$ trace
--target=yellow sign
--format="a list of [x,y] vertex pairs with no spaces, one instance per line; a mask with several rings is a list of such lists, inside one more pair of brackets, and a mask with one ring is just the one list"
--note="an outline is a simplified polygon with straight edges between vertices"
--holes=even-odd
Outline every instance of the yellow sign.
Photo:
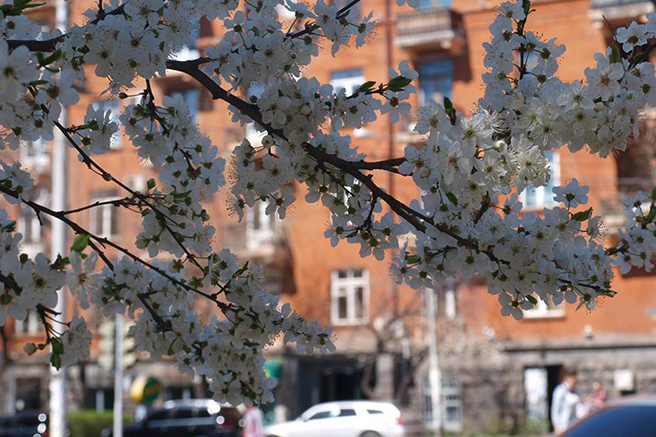
[[157,378],[151,377],[142,377],[135,379],[130,389],[130,397],[135,403],[143,405],[150,405],[158,398],[162,391],[162,383]]

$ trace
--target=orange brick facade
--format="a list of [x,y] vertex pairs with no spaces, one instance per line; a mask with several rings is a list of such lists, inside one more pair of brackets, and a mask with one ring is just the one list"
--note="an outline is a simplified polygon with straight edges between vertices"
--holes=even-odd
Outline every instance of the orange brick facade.
[[[389,258],[382,262],[358,256],[358,248],[344,243],[333,249],[322,235],[330,218],[325,208],[303,202],[304,187],[297,186],[297,203],[286,221],[272,225],[273,238],[255,245],[249,243],[253,230],[248,218],[241,224],[227,214],[225,195],[220,195],[207,207],[217,231],[215,248],[229,246],[242,258],[264,263],[271,279],[267,285],[302,315],[328,325],[335,321],[334,272],[361,269],[368,271],[368,300],[364,303],[366,315],[358,322],[335,325],[337,353],[327,358],[300,358],[292,351],[277,346],[269,355],[283,363],[278,401],[291,417],[314,402],[367,395],[398,399],[419,418],[422,414],[422,383],[427,375],[426,361],[411,359],[426,350],[425,315],[421,293],[393,283],[388,270]],[[589,376],[581,377],[586,385],[596,378],[611,386],[615,370],[635,371],[635,392],[656,388],[656,366],[648,364],[656,355],[656,281],[652,275],[618,275],[614,283],[618,294],[591,313],[568,306],[518,321],[501,317],[495,297],[488,294],[482,283],[460,284],[453,290],[439,290],[439,336],[444,378],[458,382],[460,403],[458,431],[495,427],[518,432],[526,422],[524,371],[544,368],[551,388],[559,365],[580,363]],[[496,1],[454,0],[450,10],[441,10],[440,20],[450,16],[441,32],[421,41],[422,32],[429,34],[433,29],[405,29],[407,14],[417,14],[391,0],[362,0],[362,12],[373,11],[380,21],[373,36],[363,49],[350,48],[332,58],[326,46],[321,57],[302,73],[326,83],[340,71],[359,70],[366,80],[386,81],[388,68],[406,60],[418,69],[422,62],[446,60],[452,61],[451,97],[459,111],[473,111],[482,92],[483,43],[489,40],[488,26],[494,18]],[[597,20],[591,0],[535,0],[529,27],[546,38],[556,37],[567,46],[559,74],[566,81],[584,79],[583,69],[593,62],[593,55],[607,47],[608,29]],[[596,211],[609,215],[608,233],[613,235],[612,215],[623,190],[622,180],[633,177],[633,166],[620,156],[603,160],[584,153],[573,155],[563,148],[557,154],[560,183],[575,177],[591,187],[590,202]],[[351,135],[372,160],[401,155],[406,144],[420,140],[406,129],[411,119],[392,127],[385,116]],[[17,390],[21,380],[40,380],[42,393],[47,386],[42,357],[25,357],[21,344],[39,337],[18,334],[11,323],[6,328],[4,368],[1,378]],[[244,128],[232,124],[225,103],[211,101],[202,89],[198,90],[196,120],[229,160],[232,147],[246,135]],[[74,208],[89,204],[98,196],[123,195],[99,176],[86,170],[69,149],[68,168],[68,207]],[[155,175],[153,169],[143,166],[126,137],[121,147],[97,159],[110,174],[136,185]],[[71,398],[76,405],[98,408],[85,392],[111,387],[111,374],[96,367],[98,348],[96,344],[86,370],[72,369]],[[188,388],[196,395],[203,395],[199,380],[179,379],[171,366],[141,362],[128,372],[131,377],[144,373],[160,375],[176,389],[169,394],[175,397]],[[140,224],[138,215],[115,209],[116,221],[109,224],[117,242],[131,249]],[[88,70],[79,105],[70,109],[70,123],[78,123],[105,85]],[[407,202],[419,194],[409,179],[382,174],[374,176],[377,183]],[[174,74],[155,82],[156,96],[198,89],[190,79]],[[611,24],[618,25],[641,17],[645,11],[619,6]],[[203,24],[198,42],[199,49],[215,41],[220,29]],[[381,329],[388,322],[396,320],[398,338],[381,342]],[[652,164],[650,159],[641,160],[640,182],[649,187]],[[35,19],[52,26],[53,10],[46,7],[33,12]],[[72,19],[77,20],[90,1],[69,1]],[[94,226],[88,210],[76,217],[83,226]],[[399,387],[409,374],[411,381],[400,394]],[[45,394],[38,395],[40,404],[45,407]],[[437,9],[428,8],[419,13],[431,14]],[[21,377],[16,364],[26,366]],[[88,313],[97,328],[99,319]],[[379,357],[392,357],[392,365]],[[47,170],[42,185],[48,186]],[[420,76],[418,88],[425,88]]]

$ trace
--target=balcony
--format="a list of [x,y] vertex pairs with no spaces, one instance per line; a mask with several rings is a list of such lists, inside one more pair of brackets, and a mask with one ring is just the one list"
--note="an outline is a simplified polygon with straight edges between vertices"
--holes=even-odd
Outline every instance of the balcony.
[[591,8],[589,12],[590,19],[599,27],[603,26],[605,20],[611,21],[617,21],[621,22],[638,19],[655,10],[653,1],[637,0],[591,0]]
[[445,8],[436,8],[427,10],[420,10],[415,12],[399,15],[397,19],[397,36],[395,41],[396,45],[407,50],[418,51],[432,49],[450,50],[459,45],[458,42],[464,42],[460,16],[451,9]]
[[246,211],[247,216],[242,223],[237,223],[227,224],[224,229],[222,244],[229,249],[240,258],[253,259],[260,263],[267,264],[282,252],[285,248],[286,244],[286,239],[282,227],[282,223],[278,223],[276,227],[268,228],[264,227],[258,228],[254,228],[248,217],[248,211]]

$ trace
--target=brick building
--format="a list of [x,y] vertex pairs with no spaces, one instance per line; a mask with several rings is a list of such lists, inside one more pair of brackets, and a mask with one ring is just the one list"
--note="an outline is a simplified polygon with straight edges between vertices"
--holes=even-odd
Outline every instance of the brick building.
[[[217,229],[216,247],[230,246],[241,259],[265,264],[268,289],[305,316],[334,326],[338,352],[324,357],[298,356],[293,350],[274,347],[266,368],[281,380],[277,392],[278,414],[294,417],[316,402],[366,397],[393,399],[420,420],[430,422],[425,301],[423,294],[393,283],[386,262],[359,258],[358,248],[343,244],[333,249],[322,235],[330,216],[325,208],[299,201],[284,223],[265,215],[263,206],[249,211],[241,224],[226,213],[225,200],[220,195],[208,208]],[[550,394],[563,364],[580,368],[581,394],[586,395],[593,380],[601,380],[612,395],[656,389],[656,294],[651,289],[656,283],[652,275],[639,273],[622,276],[618,274],[614,287],[619,293],[590,314],[567,307],[542,306],[528,312],[522,322],[500,316],[498,304],[480,281],[437,288],[439,356],[442,375],[443,425],[448,431],[545,430]],[[373,38],[361,50],[349,49],[331,59],[328,51],[303,73],[339,87],[354,88],[367,80],[385,81],[388,69],[407,59],[419,73],[417,102],[449,96],[460,111],[472,111],[482,93],[483,47],[498,1],[474,0],[422,0],[418,11],[397,7],[395,0],[362,0],[361,12],[373,10],[380,21]],[[615,0],[534,0],[537,13],[530,17],[530,28],[567,45],[559,75],[565,80],[583,79],[583,70],[609,42],[609,25],[615,27],[643,17],[654,8],[651,1]],[[629,191],[651,188],[654,183],[652,121],[648,113],[641,138],[627,152],[604,160],[581,153],[574,156],[564,148],[551,155],[554,185],[575,177],[591,186],[590,201],[596,212],[603,212],[610,242],[621,219],[617,212],[618,200]],[[4,328],[1,379],[10,392],[0,403],[3,412],[14,411],[18,400],[26,409],[47,407],[47,373],[42,356],[26,357],[21,350],[22,343],[42,337],[37,319],[31,315],[26,322],[9,324]],[[173,73],[155,83],[156,96],[181,93],[202,128],[229,158],[233,146],[244,137],[258,142],[257,130],[232,124],[224,102],[215,102],[189,78]],[[386,117],[349,133],[373,160],[402,155],[405,145],[423,140],[412,132],[412,116],[393,126]],[[70,370],[69,398],[78,407],[109,409],[112,397],[112,374],[97,364],[99,349],[95,343],[91,361]],[[131,248],[139,225],[138,216],[110,206],[81,213],[77,218],[94,231]],[[124,195],[79,164],[69,151],[69,209]],[[114,150],[98,159],[107,171],[139,190],[154,173],[138,159],[127,139],[116,137]],[[205,396],[203,381],[179,376],[173,366],[140,361],[127,372],[130,378],[143,374],[157,375],[165,384],[167,398]],[[39,171],[40,200],[49,201],[49,144],[24,144],[20,160]],[[69,110],[72,124],[81,120],[88,103],[119,110],[122,103],[97,97],[105,85],[88,73],[79,104]],[[16,211],[19,229],[26,235],[24,251],[47,250],[49,223],[42,229],[30,211]],[[376,181],[391,193],[407,201],[418,196],[415,187],[401,176],[378,175]],[[219,30],[202,21],[196,45],[178,55],[193,59],[215,40]],[[526,210],[549,206],[548,187],[523,193]],[[35,20],[50,28],[55,22],[51,3],[32,12]],[[71,0],[71,19],[78,19],[90,1]],[[297,187],[297,198],[303,199],[303,187]]]

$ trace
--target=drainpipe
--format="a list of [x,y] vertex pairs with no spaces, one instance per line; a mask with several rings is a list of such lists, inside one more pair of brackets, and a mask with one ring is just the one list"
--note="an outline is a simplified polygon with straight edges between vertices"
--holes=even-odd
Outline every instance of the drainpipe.
[[[50,366],[49,397],[49,437],[66,437],[66,368],[58,370]],[[52,151],[52,176],[51,180],[52,200],[52,209],[56,211],[66,210],[66,187],[67,147],[63,134],[55,129]],[[66,228],[64,223],[58,220],[52,220],[52,230],[51,259],[56,259],[57,255],[66,253]],[[56,0],[56,18],[57,28],[64,32],[68,29],[68,4],[67,0]],[[66,289],[64,287],[58,291],[58,300],[55,309],[60,314],[56,317],[57,321],[65,322],[67,318],[66,311]],[[58,121],[65,126],[67,122],[67,108],[63,107]]]

